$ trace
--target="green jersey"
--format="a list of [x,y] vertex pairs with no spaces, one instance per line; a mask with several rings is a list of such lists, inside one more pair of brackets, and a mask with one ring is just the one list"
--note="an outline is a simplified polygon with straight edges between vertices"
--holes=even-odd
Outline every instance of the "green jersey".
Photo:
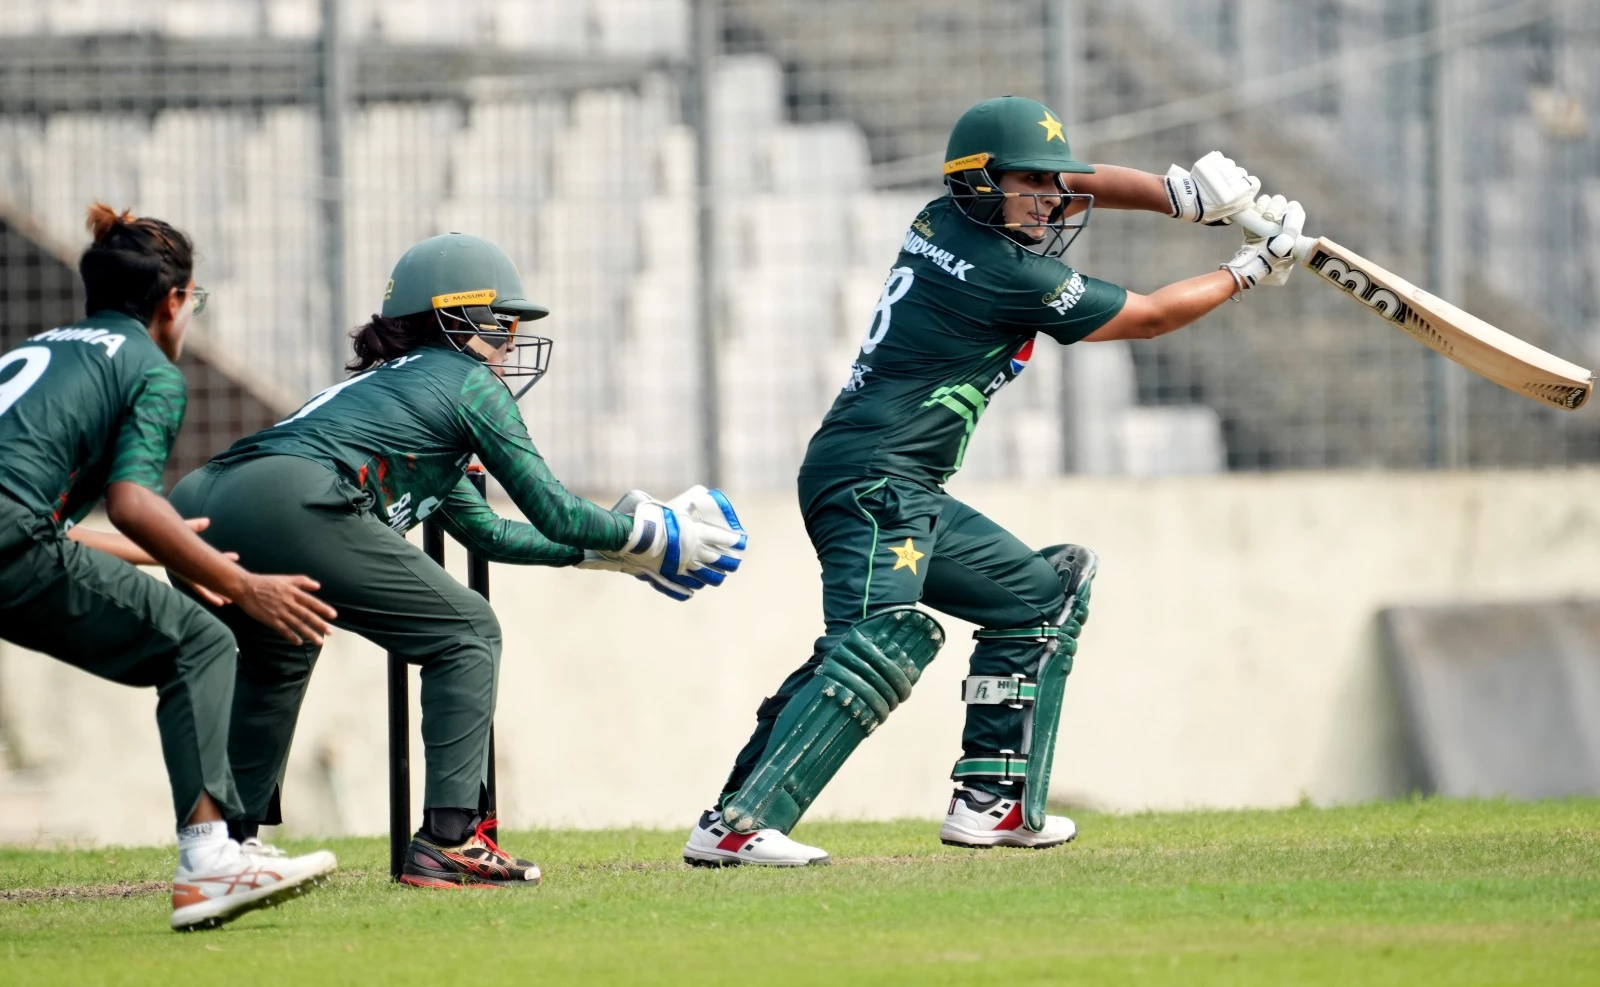
[[960,468],[971,434],[992,397],[1026,367],[1036,333],[1043,332],[1064,344],[1076,342],[1111,320],[1122,309],[1127,292],[1116,285],[1081,275],[1058,260],[1041,256],[963,216],[949,197],[931,202],[907,230],[900,254],[882,292],[849,379],[813,437],[800,472],[812,476],[893,476],[939,487]]
[[0,491],[32,511],[69,526],[97,504],[109,484],[126,480],[160,493],[162,475],[186,407],[186,388],[182,375],[149,336],[145,326],[126,314],[104,311],[79,322],[37,334],[0,357]]
[[[374,510],[398,531],[406,531],[441,507],[451,515],[450,528],[465,540],[497,545],[501,560],[562,564],[579,560],[582,548],[616,550],[627,542],[633,521],[569,493],[552,474],[534,446],[511,393],[487,365],[441,344],[422,348],[323,390],[281,423],[238,441],[212,460],[221,465],[271,455],[296,456],[324,464],[375,497]],[[516,523],[490,530],[492,516],[463,477],[463,467],[474,454],[506,489],[537,531]]]

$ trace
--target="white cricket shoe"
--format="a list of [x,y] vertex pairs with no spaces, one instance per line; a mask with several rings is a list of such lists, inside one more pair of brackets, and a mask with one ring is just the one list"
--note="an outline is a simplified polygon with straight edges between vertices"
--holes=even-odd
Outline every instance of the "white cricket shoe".
[[1043,831],[1036,833],[1024,828],[1021,802],[965,789],[955,791],[945,820],[940,830],[940,841],[948,845],[972,848],[1011,847],[1040,849],[1059,845],[1073,840],[1077,834],[1075,823],[1069,818],[1062,816],[1047,816]]
[[797,867],[830,863],[830,858],[826,851],[799,843],[776,829],[761,829],[749,834],[735,832],[723,822],[719,810],[708,810],[702,814],[684,847],[683,859],[692,866],[718,867],[745,864],[781,867]]
[[172,884],[172,929],[182,931],[216,927],[253,910],[277,904],[286,899],[300,895],[323,883],[337,865],[335,856],[325,849],[292,858],[277,848],[253,838],[239,844],[231,840],[210,860],[192,870],[185,867],[182,856]]

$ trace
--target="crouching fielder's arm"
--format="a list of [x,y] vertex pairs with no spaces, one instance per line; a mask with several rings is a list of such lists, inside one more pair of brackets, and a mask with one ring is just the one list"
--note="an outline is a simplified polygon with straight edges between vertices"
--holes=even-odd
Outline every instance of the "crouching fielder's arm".
[[464,476],[444,502],[435,516],[445,531],[478,557],[500,563],[559,567],[574,565],[585,557],[582,549],[552,541],[532,525],[499,516]]

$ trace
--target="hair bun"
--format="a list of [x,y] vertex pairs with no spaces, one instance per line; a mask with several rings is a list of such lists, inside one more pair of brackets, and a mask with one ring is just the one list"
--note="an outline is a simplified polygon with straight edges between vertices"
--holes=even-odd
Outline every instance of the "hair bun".
[[136,219],[129,209],[124,209],[120,213],[96,199],[87,210],[86,226],[96,244],[102,242],[115,227],[133,223]]

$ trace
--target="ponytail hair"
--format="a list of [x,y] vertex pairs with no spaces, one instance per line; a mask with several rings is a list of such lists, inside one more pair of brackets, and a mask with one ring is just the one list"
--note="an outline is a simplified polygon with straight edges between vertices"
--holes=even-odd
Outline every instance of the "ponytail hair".
[[369,322],[350,333],[356,358],[345,366],[350,372],[363,372],[380,363],[395,359],[442,338],[442,331],[434,313],[429,311],[389,319],[375,313]]
[[86,226],[94,240],[80,258],[79,269],[86,291],[86,315],[108,309],[126,314],[148,326],[159,304],[173,288],[185,289],[193,275],[194,249],[188,236],[159,219],[135,217],[130,210],[117,211],[97,200],[88,208]]

